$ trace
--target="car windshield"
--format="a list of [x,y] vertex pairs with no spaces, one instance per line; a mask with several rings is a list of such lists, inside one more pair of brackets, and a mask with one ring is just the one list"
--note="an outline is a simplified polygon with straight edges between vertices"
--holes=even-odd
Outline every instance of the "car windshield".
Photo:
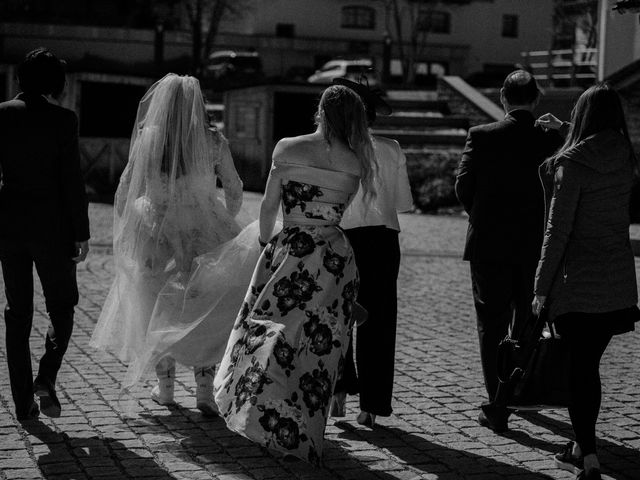
[[340,65],[338,64],[332,64],[330,65],[326,65],[321,68],[322,73],[323,72],[326,72],[340,69]]
[[233,64],[234,66],[239,67],[246,69],[250,68],[253,69],[260,69],[260,59],[254,56],[248,57],[250,56],[238,56],[230,59],[229,58],[229,62]]
[[354,74],[367,73],[371,67],[367,65],[348,65],[346,68],[346,72],[349,73]]
[[220,65],[228,61],[229,59],[229,57],[225,56],[221,57],[217,57],[210,59],[210,64],[213,65]]

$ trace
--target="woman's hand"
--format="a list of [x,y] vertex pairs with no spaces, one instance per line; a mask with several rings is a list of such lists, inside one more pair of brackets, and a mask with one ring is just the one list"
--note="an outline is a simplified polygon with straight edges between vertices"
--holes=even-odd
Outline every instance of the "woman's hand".
[[563,126],[563,122],[556,117],[550,113],[546,113],[538,118],[535,123],[536,125],[541,127],[546,130],[558,130]]
[[539,295],[535,295],[535,296],[532,303],[532,310],[534,314],[535,315],[539,315],[546,301],[546,296]]

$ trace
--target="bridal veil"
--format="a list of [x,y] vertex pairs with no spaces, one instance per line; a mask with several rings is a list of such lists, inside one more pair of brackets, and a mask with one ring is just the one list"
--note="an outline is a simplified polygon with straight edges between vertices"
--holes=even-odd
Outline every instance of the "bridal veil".
[[[219,133],[209,129],[205,106],[197,78],[169,74],[154,84],[140,101],[132,134],[128,161],[115,196],[113,238],[115,279],[107,298],[91,341],[92,346],[110,351],[130,366],[122,386],[130,387],[163,357],[169,355],[185,365],[208,366],[219,361],[258,257],[257,226],[253,224],[244,230],[235,218],[242,202],[242,185],[234,168],[226,139]],[[224,202],[216,185],[219,178],[224,190]]]

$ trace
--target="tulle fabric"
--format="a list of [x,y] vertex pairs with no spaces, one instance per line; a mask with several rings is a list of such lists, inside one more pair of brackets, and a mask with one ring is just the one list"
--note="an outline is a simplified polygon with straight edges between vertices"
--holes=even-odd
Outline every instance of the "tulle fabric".
[[[231,313],[235,287],[231,278],[238,269],[236,263],[231,267],[224,255],[230,254],[251,261],[258,254],[257,233],[252,246],[247,237],[255,232],[255,227],[248,228],[235,244],[234,239],[248,222],[235,220],[242,202],[242,185],[233,166],[226,139],[217,132],[209,130],[202,96],[197,79],[169,74],[152,86],[140,102],[131,140],[129,159],[115,196],[113,237],[115,278],[90,342],[91,346],[113,352],[119,359],[130,364],[123,386],[131,385],[155,365],[155,360],[166,354],[173,354],[181,362],[190,365],[207,365],[215,356],[207,345],[227,321],[232,326],[237,310]],[[249,284],[251,273],[234,277],[234,282]],[[224,203],[216,186],[218,177],[224,188]],[[186,301],[185,292],[198,300],[197,305]],[[242,303],[243,291],[236,303]],[[193,260],[207,254],[207,259]],[[217,290],[209,296],[210,288]]]
[[212,366],[221,362],[230,333],[241,306],[261,252],[258,241],[259,221],[253,221],[239,235],[208,252],[195,258],[190,273],[178,271],[169,277],[160,290],[150,319],[141,353],[134,358],[122,383],[123,388],[131,389],[139,379],[150,373],[159,360],[166,356],[173,357],[178,363],[188,366]]

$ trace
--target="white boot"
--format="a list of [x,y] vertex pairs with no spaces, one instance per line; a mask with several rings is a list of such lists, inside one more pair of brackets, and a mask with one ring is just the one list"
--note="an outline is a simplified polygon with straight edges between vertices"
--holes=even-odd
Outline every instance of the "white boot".
[[196,384],[196,406],[201,411],[204,416],[219,416],[219,411],[217,405],[214,400],[213,391],[213,382],[215,370],[215,367],[194,367],[194,373]]
[[153,401],[161,405],[175,405],[174,396],[175,368],[175,360],[170,357],[164,357],[156,366],[157,385],[152,388],[151,397]]

